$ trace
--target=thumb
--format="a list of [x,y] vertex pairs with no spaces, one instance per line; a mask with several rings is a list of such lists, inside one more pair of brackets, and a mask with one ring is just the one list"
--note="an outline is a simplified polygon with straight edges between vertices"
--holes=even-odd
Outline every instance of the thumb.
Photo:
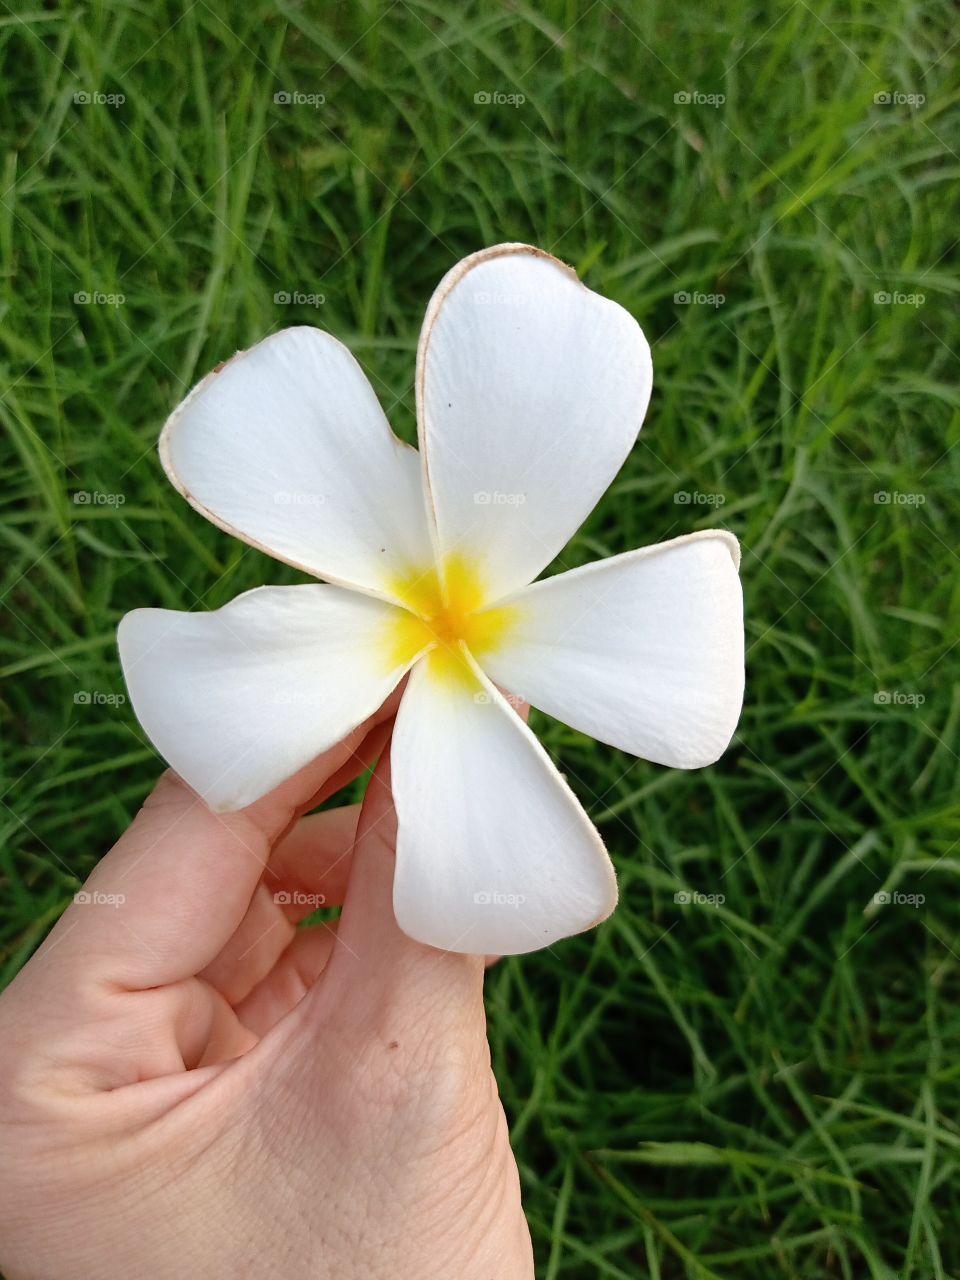
[[484,957],[437,950],[404,934],[396,922],[393,903],[397,818],[391,793],[389,755],[385,753],[369,782],[358,823],[350,878],[333,953],[323,978],[308,998],[329,1014],[335,1006],[337,1019],[405,1030],[415,1027],[418,1036],[435,1043],[456,1036],[487,1054],[483,990]]

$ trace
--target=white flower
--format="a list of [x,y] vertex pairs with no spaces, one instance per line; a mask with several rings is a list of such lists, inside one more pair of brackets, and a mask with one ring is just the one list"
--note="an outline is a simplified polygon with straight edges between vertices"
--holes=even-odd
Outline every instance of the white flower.
[[614,872],[600,837],[566,783],[499,688],[612,746],[664,765],[692,769],[717,760],[736,729],[743,693],[743,628],[737,540],[723,531],[698,532],[535,582],[596,504],[632,448],[649,400],[653,376],[648,345],[635,321],[624,309],[586,289],[568,267],[538,249],[507,243],[470,256],[446,274],[428,307],[418,348],[416,382],[420,454],[394,437],[371,387],[346,347],[318,329],[297,326],[271,336],[204,379],[169,418],[159,449],[168,477],[193,506],[218,526],[326,583],[257,588],[213,613],[135,610],[119,626],[120,655],[134,708],[151,741],[179,774],[216,810],[236,809],[255,801],[363,722],[410,671],[391,740],[392,784],[399,823],[394,898],[397,920],[410,936],[439,947],[465,952],[522,953],[589,927],[609,915],[617,899]]

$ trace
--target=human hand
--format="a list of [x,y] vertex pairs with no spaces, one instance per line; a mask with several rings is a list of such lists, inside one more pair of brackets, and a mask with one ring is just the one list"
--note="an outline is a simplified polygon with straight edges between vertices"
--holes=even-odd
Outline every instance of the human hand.
[[[534,1269],[516,1169],[488,1055],[482,997],[483,958],[433,950],[400,933],[391,910],[395,824],[387,767],[381,762],[360,805],[300,817],[363,770],[385,748],[398,696],[337,746],[246,811],[215,815],[172,773],[165,774],[127,832],[96,868],[85,886],[90,901],[73,904],[0,1000],[0,1262],[9,1280],[230,1277],[447,1280],[528,1280]],[[345,906],[337,927],[295,928],[319,897]]]

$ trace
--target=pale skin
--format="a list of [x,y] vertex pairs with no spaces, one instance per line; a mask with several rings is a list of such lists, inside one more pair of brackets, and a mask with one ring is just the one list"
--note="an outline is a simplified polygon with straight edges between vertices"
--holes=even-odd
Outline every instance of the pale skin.
[[[395,694],[371,720],[268,796],[238,813],[215,815],[173,774],[165,774],[127,832],[99,864],[84,887],[92,901],[72,905],[0,1001],[0,1267],[9,1280],[105,1280],[140,1275],[160,1280],[215,1276],[355,1280],[531,1280],[534,1264],[518,1179],[486,1042],[482,958],[438,951],[409,939],[396,927],[391,900],[396,825],[386,763],[379,764],[362,805],[301,817],[383,753],[399,696]],[[345,906],[338,927],[295,928],[319,897]]]

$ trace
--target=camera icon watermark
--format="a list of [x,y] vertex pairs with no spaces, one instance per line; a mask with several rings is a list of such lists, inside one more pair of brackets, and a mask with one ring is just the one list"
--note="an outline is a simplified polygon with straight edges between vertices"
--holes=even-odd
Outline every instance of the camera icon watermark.
[[122,693],[114,693],[98,690],[77,690],[73,696],[73,704],[80,706],[100,706],[117,707],[125,705],[127,701],[126,695]]
[[926,501],[926,495],[921,492],[894,491],[876,491],[873,496],[874,505],[910,506],[917,507],[924,505]]
[[288,291],[282,290],[274,293],[273,298],[274,305],[297,305],[318,307],[324,305],[326,299],[323,293],[306,292],[298,290]]
[[511,106],[517,108],[523,105],[526,101],[525,95],[521,93],[507,93],[497,90],[492,91],[479,91],[474,94],[473,99],[475,105]]
[[705,93],[694,89],[675,92],[673,96],[673,102],[677,105],[686,105],[707,106],[718,108],[726,103],[726,96],[722,93]]
[[324,505],[326,501],[325,495],[314,491],[276,491],[273,496],[274,505],[297,507],[318,507]]
[[717,492],[687,491],[674,491],[673,500],[676,505],[699,505],[719,507],[725,504],[727,498],[724,494]]
[[494,890],[482,890],[474,893],[473,898],[474,904],[488,906],[508,906],[514,909],[524,904],[527,900],[525,895],[520,893],[510,893]]
[[707,894],[694,890],[685,889],[676,891],[673,898],[674,903],[678,905],[692,905],[716,907],[722,906],[726,902],[725,894]]
[[80,906],[109,906],[115,909],[124,904],[126,900],[126,895],[119,893],[105,893],[98,890],[80,890],[73,895],[73,904]]
[[674,305],[707,305],[716,309],[725,304],[726,296],[721,293],[708,293],[696,291],[693,292],[682,290],[674,293],[673,298]]
[[880,690],[875,693],[873,697],[874,704],[880,706],[899,706],[918,707],[924,705],[926,698],[925,694],[898,690]]
[[473,495],[473,501],[475,505],[509,506],[520,506],[526,502],[526,493],[511,493],[496,491],[476,491]]
[[908,293],[896,291],[874,291],[873,300],[876,305],[910,306],[914,308],[918,308],[924,305],[926,300],[925,293]]
[[122,106],[127,100],[125,95],[121,93],[106,93],[95,91],[77,91],[73,93],[73,104],[80,106],[95,105],[116,108]]
[[[510,706],[516,710],[521,708],[526,704],[527,700],[521,695],[510,692],[504,692],[502,695],[503,699]],[[491,694],[484,690],[480,690],[473,694],[473,702],[478,705],[491,705],[497,700],[495,695]]]
[[300,908],[305,908],[312,911],[318,909],[326,904],[326,896],[322,894],[307,893],[299,890],[286,891],[281,890],[274,893],[273,898],[275,904],[282,906],[292,906]]
[[75,305],[106,306],[119,307],[125,305],[126,299],[125,294],[100,291],[101,290],[87,291],[83,290],[73,293],[73,301]]
[[924,105],[926,101],[926,95],[919,93],[906,93],[899,91],[888,91],[876,92],[873,97],[874,105],[882,106],[901,105],[916,107]]
[[873,895],[873,904],[877,906],[907,906],[915,909],[925,904],[926,898],[925,894],[910,894],[897,891],[879,891]]
[[290,106],[309,106],[316,109],[326,104],[326,96],[321,93],[305,93],[295,90],[278,91],[273,94],[273,101],[275,105]]
[[121,492],[85,491],[75,491],[72,496],[72,500],[75,505],[106,506],[121,507],[126,501],[126,496]]

